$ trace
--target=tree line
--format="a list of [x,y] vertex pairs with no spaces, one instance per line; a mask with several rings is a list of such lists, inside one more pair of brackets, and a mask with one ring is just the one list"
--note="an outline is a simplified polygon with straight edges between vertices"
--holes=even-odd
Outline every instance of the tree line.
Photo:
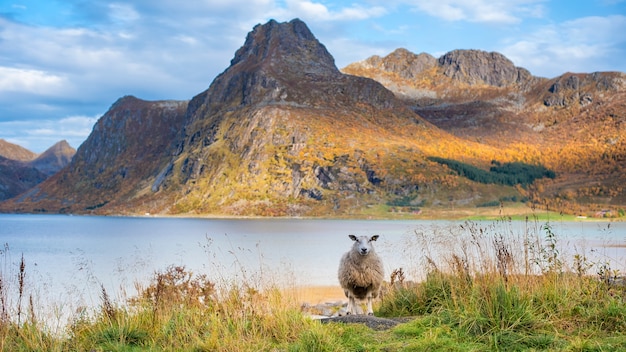
[[492,165],[488,171],[466,163],[455,160],[438,157],[428,157],[429,160],[445,165],[460,176],[465,177],[473,181],[485,184],[499,184],[511,186],[518,185],[527,186],[533,183],[536,179],[547,178],[555,179],[556,175],[554,171],[548,169],[542,165],[538,164],[533,165],[520,162],[513,162],[501,163],[495,160],[490,163]]

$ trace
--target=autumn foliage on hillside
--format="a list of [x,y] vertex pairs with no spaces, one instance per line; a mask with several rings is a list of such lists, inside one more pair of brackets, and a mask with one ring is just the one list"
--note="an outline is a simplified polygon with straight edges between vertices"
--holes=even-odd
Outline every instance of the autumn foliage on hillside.
[[485,65],[483,81],[471,74],[487,62],[491,64],[493,76],[514,70],[511,63],[501,59],[489,60],[491,53],[470,53],[476,57],[474,61],[467,59],[453,68],[446,66],[444,60],[429,59],[425,53],[417,55],[403,49],[399,49],[383,58],[376,56],[344,68],[344,72],[376,79],[405,101],[421,116],[430,122],[462,139],[475,142],[477,149],[472,152],[443,148],[431,151],[431,156],[450,160],[450,163],[463,164],[485,170],[489,168],[488,160],[497,160],[506,163],[525,163],[533,165],[542,165],[556,173],[556,177],[543,178],[517,189],[535,206],[571,214],[613,216],[621,214],[626,206],[626,191],[623,186],[626,176],[626,90],[626,74],[616,72],[601,72],[590,74],[577,74],[567,73],[552,79],[527,76],[525,80],[505,82],[498,85],[489,82],[489,69]]

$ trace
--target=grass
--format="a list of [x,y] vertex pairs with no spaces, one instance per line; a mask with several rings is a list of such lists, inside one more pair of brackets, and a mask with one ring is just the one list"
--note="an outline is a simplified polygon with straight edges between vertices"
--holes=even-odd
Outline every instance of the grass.
[[617,279],[620,273],[605,262],[590,262],[579,252],[570,257],[560,250],[560,239],[549,223],[529,222],[522,233],[515,233],[509,219],[500,219],[488,224],[465,221],[455,233],[415,233],[412,244],[424,252],[425,278],[419,282],[406,281],[403,269],[396,269],[390,276],[382,298],[377,302],[376,316],[412,318],[388,331],[374,331],[362,325],[322,324],[306,316],[299,306],[304,299],[336,297],[338,288],[326,287],[295,290],[227,280],[215,282],[202,275],[194,275],[181,266],[172,266],[156,273],[140,293],[123,304],[113,303],[109,294],[103,287],[98,310],[76,313],[61,333],[50,333],[33,309],[32,298],[24,294],[24,276],[28,274],[27,262],[22,258],[19,266],[2,265],[0,273],[0,350],[5,351],[288,351],[615,351],[626,349],[626,288]]

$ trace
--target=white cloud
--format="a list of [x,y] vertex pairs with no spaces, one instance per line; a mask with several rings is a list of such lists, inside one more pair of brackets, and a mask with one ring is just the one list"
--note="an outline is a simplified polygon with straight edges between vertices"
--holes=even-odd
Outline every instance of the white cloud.
[[287,7],[282,15],[294,17],[299,17],[307,20],[324,22],[325,21],[345,21],[362,20],[374,17],[378,17],[383,15],[387,12],[384,7],[380,6],[366,7],[356,4],[352,4],[351,7],[344,7],[334,11],[330,9],[324,4],[307,0],[286,0]]
[[523,17],[539,17],[543,15],[543,6],[540,4],[546,0],[438,0],[434,1],[430,0],[406,0],[405,3],[412,7],[417,11],[423,12],[431,16],[443,19],[449,21],[462,21],[488,23],[503,24],[510,24],[519,23]]
[[514,40],[500,51],[508,57],[517,65],[529,69],[533,74],[543,76],[554,76],[554,71],[558,74],[568,72],[587,72],[613,70],[616,65],[626,54],[626,41],[621,33],[626,33],[626,16],[617,15],[605,17],[587,17],[552,25],[544,26],[539,28],[520,39]]
[[7,92],[14,92],[49,95],[62,87],[66,83],[64,78],[58,75],[38,70],[7,67],[0,67],[0,93]]

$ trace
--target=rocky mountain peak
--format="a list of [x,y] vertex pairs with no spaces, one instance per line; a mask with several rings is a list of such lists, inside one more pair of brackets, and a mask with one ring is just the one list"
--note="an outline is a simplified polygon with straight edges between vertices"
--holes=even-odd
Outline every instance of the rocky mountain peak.
[[382,59],[381,64],[382,68],[386,71],[395,72],[402,77],[406,79],[412,79],[418,76],[422,72],[437,65],[437,60],[432,55],[425,53],[415,54],[403,48],[399,48],[394,51]]
[[47,175],[51,175],[59,171],[69,163],[76,152],[76,150],[69,145],[67,141],[63,140],[53,145],[31,162],[31,165]]
[[339,74],[334,62],[334,59],[327,50],[315,37],[303,21],[295,19],[289,22],[281,23],[271,20],[263,25],[258,23],[248,35],[243,46],[236,52],[234,57],[231,61],[231,67],[270,66],[275,69],[282,70],[286,69],[291,71],[323,76]]
[[[297,107],[305,107],[330,106],[334,104],[353,106],[355,99],[382,106],[388,106],[393,96],[375,81],[356,77],[347,77],[338,70],[332,56],[327,50],[315,37],[304,22],[298,19],[287,22],[279,23],[274,20],[256,26],[248,34],[243,46],[236,51],[230,66],[215,79],[209,88],[192,99],[187,112],[189,124],[196,119],[211,116],[220,117],[225,112],[247,107],[259,107],[271,105],[285,105]],[[334,96],[333,102],[328,102],[328,95]]]
[[524,84],[533,79],[533,77],[528,70],[514,66],[513,62],[500,53],[477,50],[454,50],[446,54],[439,58],[438,63],[443,67],[443,74],[456,80],[470,84],[486,84],[499,87],[502,87],[514,84]]

